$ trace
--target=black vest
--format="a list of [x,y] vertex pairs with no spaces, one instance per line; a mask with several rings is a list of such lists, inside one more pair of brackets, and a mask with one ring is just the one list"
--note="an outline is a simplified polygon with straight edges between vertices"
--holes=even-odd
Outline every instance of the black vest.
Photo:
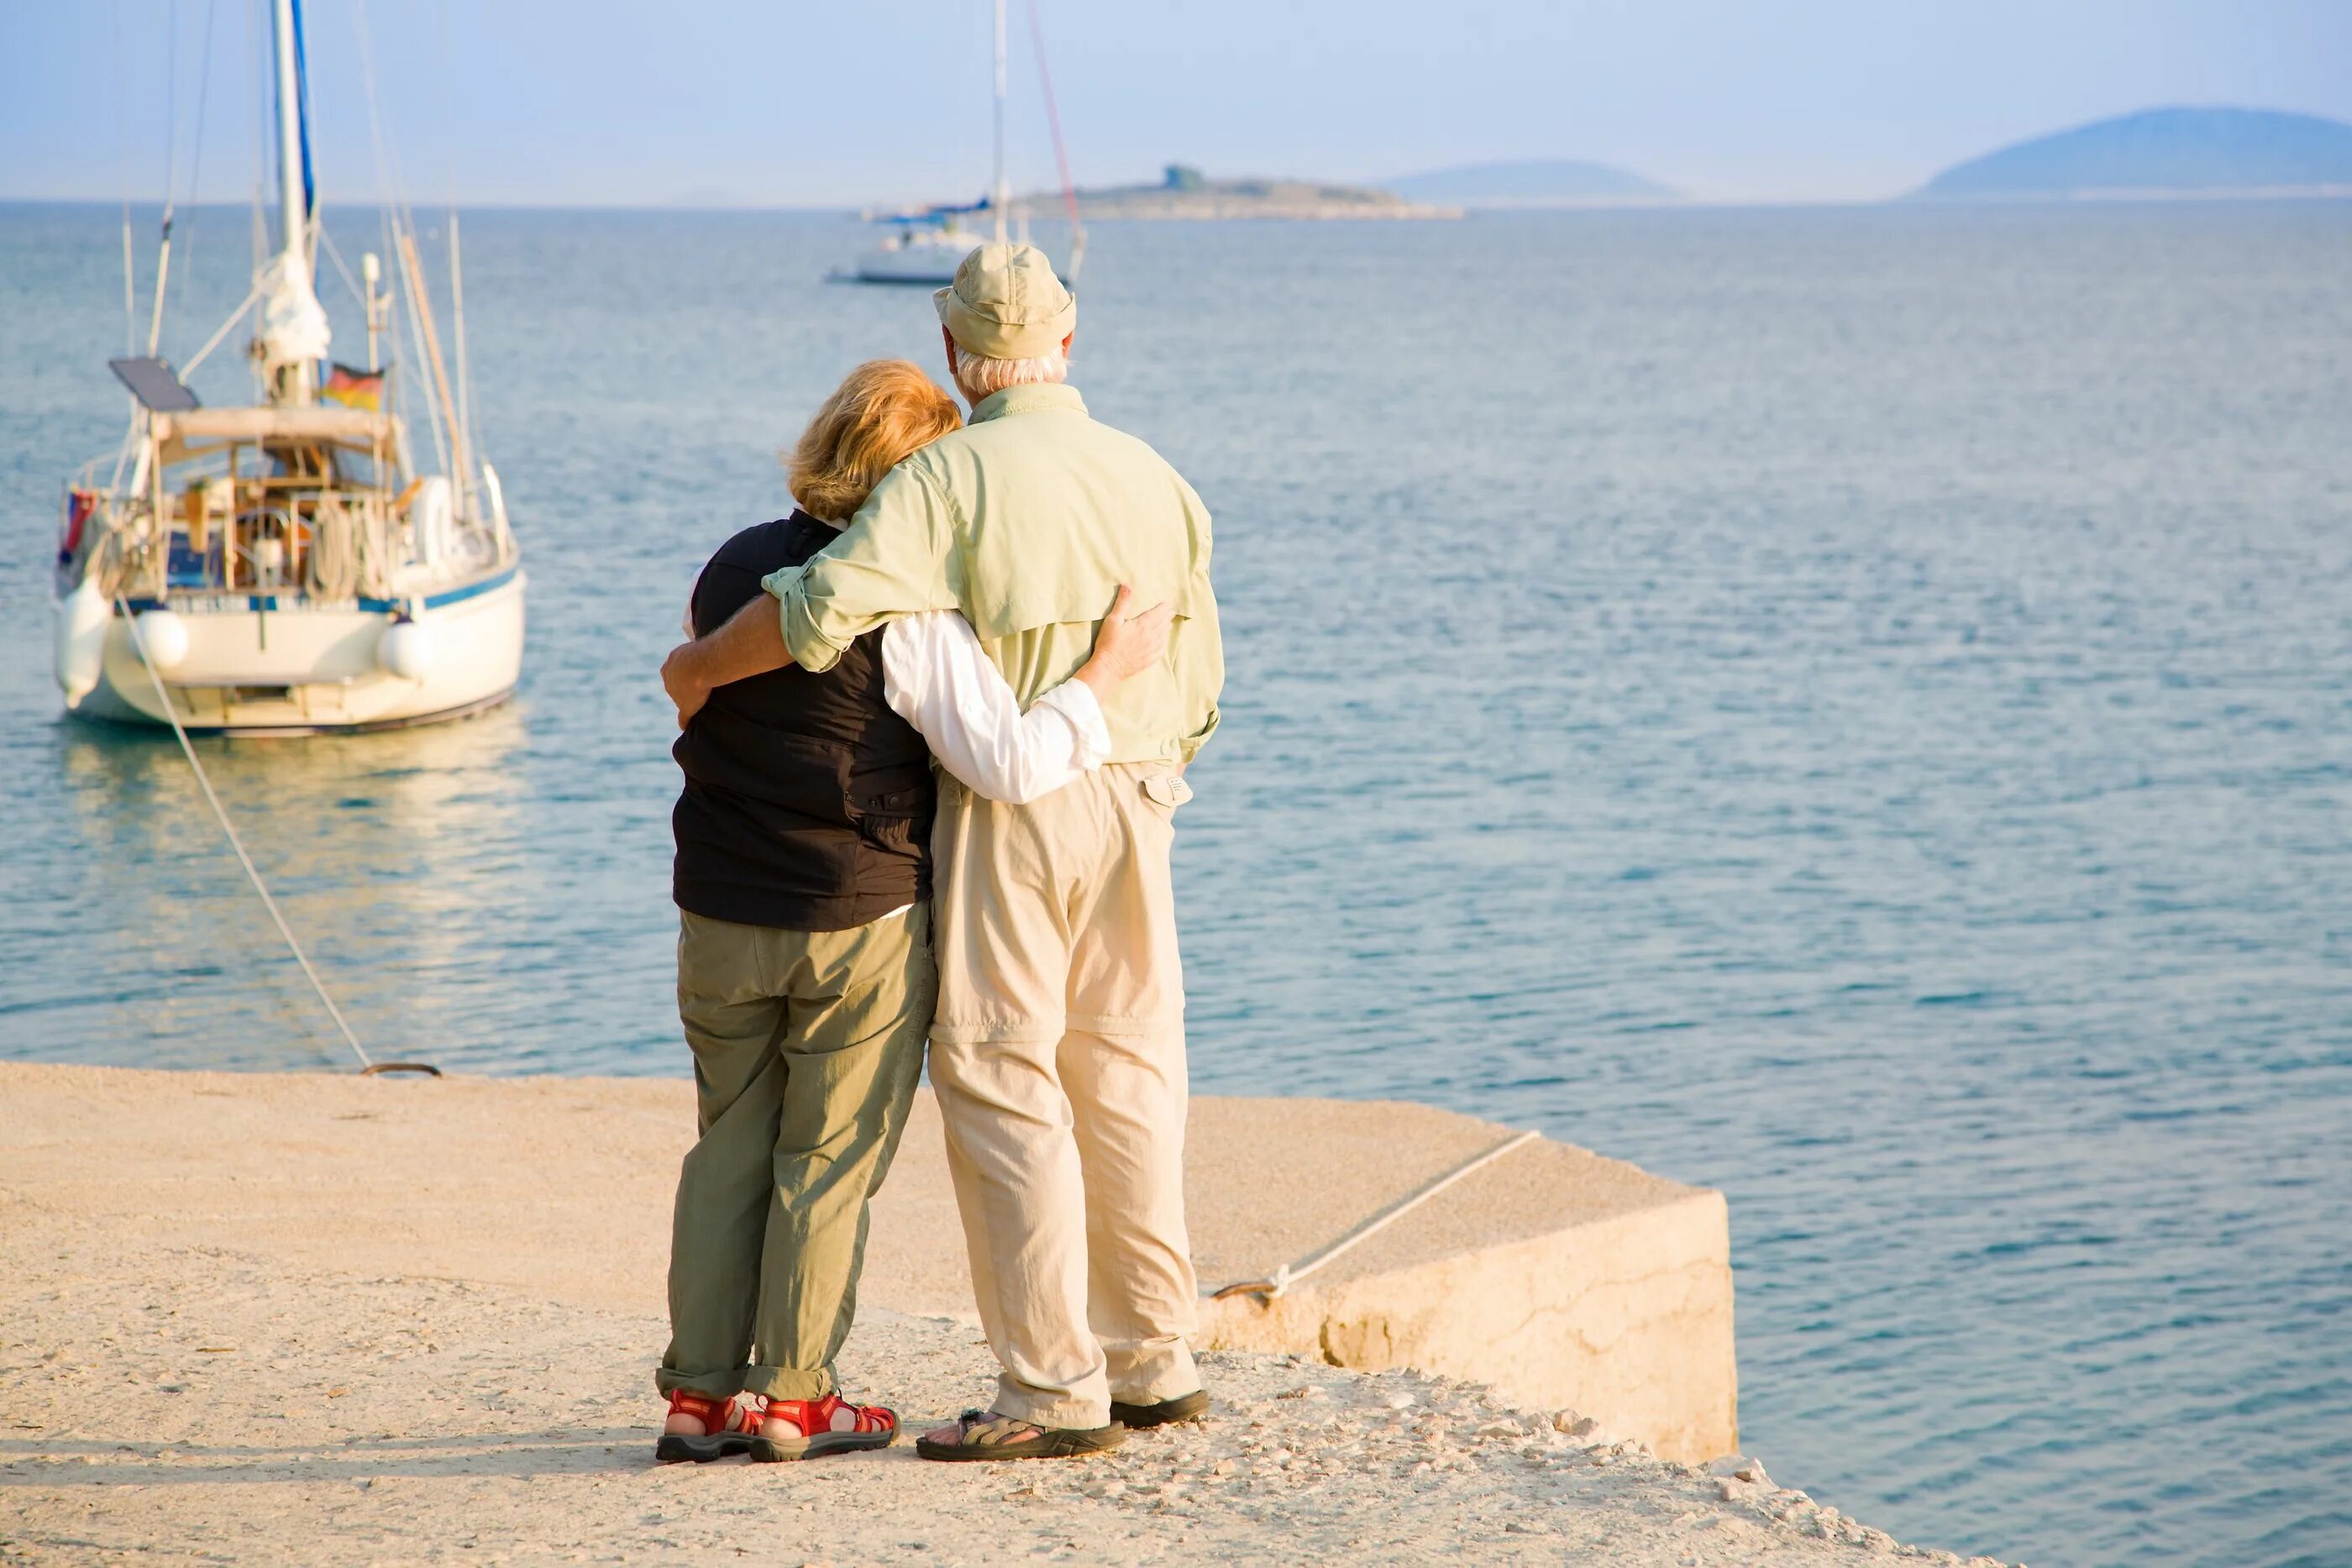
[[[856,639],[833,669],[818,675],[794,666],[719,687],[682,732],[672,751],[686,778],[674,814],[674,901],[689,913],[726,921],[796,930],[844,930],[866,924],[929,894],[929,843],[936,799],[929,750],[920,734],[887,706],[878,631]],[[697,634],[707,634],[762,593],[761,578],[810,558],[839,537],[835,528],[797,510],[791,517],[748,528],[727,542],[706,567],[693,592],[692,615]]]

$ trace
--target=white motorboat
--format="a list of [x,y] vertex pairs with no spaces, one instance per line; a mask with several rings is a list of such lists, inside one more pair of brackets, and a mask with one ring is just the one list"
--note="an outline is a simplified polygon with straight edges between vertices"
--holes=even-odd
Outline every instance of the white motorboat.
[[[949,287],[962,258],[987,237],[1001,244],[1008,238],[1007,218],[1014,212],[1006,176],[1004,122],[1006,74],[1004,0],[994,0],[993,148],[994,171],[990,195],[975,203],[868,215],[894,226],[892,232],[861,256],[854,271],[834,275],[846,280],[870,284]],[[1066,269],[1058,268],[1066,282],[1075,286],[1087,242],[1070,181],[1034,3],[1030,21],[1071,231],[1071,253]],[[987,236],[962,225],[964,216],[983,213],[991,214],[992,233]],[[1025,214],[1019,217],[1019,238],[1028,240]]]
[[860,257],[854,277],[863,283],[943,287],[952,284],[958,265],[970,251],[982,242],[984,236],[963,226],[959,218],[965,213],[987,209],[987,203],[963,208],[942,208],[891,216],[887,221],[896,225],[893,233]]
[[[385,289],[379,257],[369,254],[361,267],[369,350],[365,369],[330,363],[331,329],[311,283],[320,232],[310,165],[299,0],[272,0],[279,248],[260,270],[246,303],[212,340],[217,345],[250,309],[260,312],[251,350],[259,399],[250,406],[204,407],[178,371],[156,355],[170,257],[168,205],[147,356],[110,361],[134,398],[122,449],[89,465],[68,491],[57,559],[57,674],[70,714],[232,734],[302,734],[396,727],[458,716],[500,703],[516,686],[523,644],[525,581],[497,472],[481,456],[471,425],[456,214],[448,219],[457,378],[445,360],[413,228],[398,206],[387,211],[396,282]],[[404,319],[415,357],[386,364],[383,350],[396,315]],[[413,425],[425,428],[439,471],[419,465]]]

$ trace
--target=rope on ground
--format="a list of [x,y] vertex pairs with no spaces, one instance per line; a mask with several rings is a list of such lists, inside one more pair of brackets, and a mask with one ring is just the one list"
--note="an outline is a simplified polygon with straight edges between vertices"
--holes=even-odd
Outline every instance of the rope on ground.
[[416,1071],[440,1077],[439,1070],[425,1064],[404,1062],[375,1063],[364,1050],[313,967],[242,843],[191,743],[151,657],[137,620],[120,593],[114,599],[163,711],[226,838],[280,935],[367,1076],[388,1071]]
[[1234,1295],[1259,1294],[1274,1300],[1286,1294],[1289,1288],[1452,1186],[1507,1154],[1539,1137],[1539,1133],[1531,1130],[1517,1133],[1439,1176],[1370,1218],[1337,1240],[1293,1265],[1279,1266],[1269,1279],[1232,1283],[1215,1291],[1213,1299],[1223,1300]]

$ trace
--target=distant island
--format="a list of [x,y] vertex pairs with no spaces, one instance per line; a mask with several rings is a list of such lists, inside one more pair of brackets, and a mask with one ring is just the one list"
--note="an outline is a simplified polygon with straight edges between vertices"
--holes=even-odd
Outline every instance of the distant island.
[[1399,177],[1383,182],[1384,188],[1407,201],[1444,204],[1467,208],[1496,208],[1626,204],[1680,200],[1682,193],[1628,170],[1587,161],[1544,160],[1470,164]]
[[[1171,220],[1262,219],[1458,219],[1459,209],[1412,202],[1379,188],[1286,178],[1211,179],[1191,165],[1171,164],[1160,183],[1077,191],[1076,194],[1081,217],[1087,221],[1123,219]],[[1024,202],[1035,213],[1057,212],[1062,198],[1057,193],[1035,193]]]
[[2212,195],[2269,193],[2352,193],[2352,125],[2309,115],[2230,108],[2160,108],[2095,122],[2019,143],[1947,169],[1915,194],[1926,198],[2057,198],[2129,194]]

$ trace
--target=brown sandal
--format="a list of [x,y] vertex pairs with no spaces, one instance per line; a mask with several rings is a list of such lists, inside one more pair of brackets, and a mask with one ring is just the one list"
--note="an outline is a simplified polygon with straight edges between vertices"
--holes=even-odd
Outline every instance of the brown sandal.
[[1210,1411],[1211,1400],[1205,1389],[1150,1403],[1138,1404],[1112,1400],[1109,1409],[1114,1422],[1135,1431],[1175,1423],[1199,1420]]
[[1042,1427],[1031,1422],[977,1409],[964,1410],[954,1424],[957,1437],[953,1442],[938,1441],[929,1435],[918,1439],[917,1452],[925,1458],[951,1462],[989,1462],[1017,1459],[1082,1457],[1119,1448],[1127,1429],[1116,1422],[1102,1427],[1087,1429]]

